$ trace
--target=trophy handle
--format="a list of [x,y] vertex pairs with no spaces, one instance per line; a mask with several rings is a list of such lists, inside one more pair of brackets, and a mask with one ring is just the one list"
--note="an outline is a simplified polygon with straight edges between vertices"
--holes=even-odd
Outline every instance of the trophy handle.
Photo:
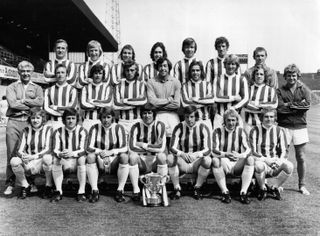
[[160,181],[164,184],[166,183],[170,180],[170,176],[169,175],[165,175],[163,176],[162,177],[162,181]]
[[166,189],[166,185],[163,185],[162,188],[162,194],[163,206],[165,207],[169,206],[168,196],[167,193]]
[[148,184],[146,182],[146,177],[147,176],[143,175],[139,177],[140,180],[144,185]]
[[142,200],[143,206],[147,206],[146,193],[145,187],[143,187],[142,190]]

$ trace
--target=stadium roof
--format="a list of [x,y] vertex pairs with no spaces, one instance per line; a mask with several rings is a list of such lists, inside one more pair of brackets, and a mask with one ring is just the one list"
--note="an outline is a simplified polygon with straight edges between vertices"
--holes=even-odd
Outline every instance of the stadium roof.
[[118,50],[118,43],[110,33],[92,12],[83,0],[0,0],[0,44],[17,53],[37,56],[46,59],[48,58],[48,53],[53,47],[54,42],[60,38],[67,40],[69,47],[69,51],[76,52],[81,52],[85,51],[87,43],[91,40],[98,40],[102,45],[104,52],[114,52]]

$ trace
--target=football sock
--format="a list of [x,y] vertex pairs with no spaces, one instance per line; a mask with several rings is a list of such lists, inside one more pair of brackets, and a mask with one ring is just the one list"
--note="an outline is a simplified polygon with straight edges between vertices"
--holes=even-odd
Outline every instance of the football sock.
[[168,173],[168,168],[167,164],[159,165],[158,163],[157,168],[157,173],[163,176],[167,175]]
[[198,174],[195,187],[200,188],[202,186],[204,182],[207,178],[210,172],[210,169],[207,169],[202,166],[200,166],[198,170]]
[[52,165],[48,166],[49,165],[43,165],[43,169],[45,173],[46,182],[46,186],[52,187]]
[[181,190],[181,188],[179,182],[179,169],[177,165],[176,166],[170,167],[168,169],[171,180],[173,184],[174,189],[178,189]]
[[274,187],[278,188],[278,187],[282,186],[285,181],[292,175],[290,174],[288,174],[283,171],[281,171],[277,177],[276,180]]
[[79,194],[84,194],[85,192],[86,176],[86,167],[85,165],[81,165],[77,167],[77,175],[79,183],[78,195]]
[[98,190],[97,181],[98,183],[98,169],[96,163],[92,163],[90,164],[86,164],[86,169],[88,180],[91,186],[91,189],[94,190]]
[[23,187],[27,188],[29,185],[26,178],[25,173],[25,171],[23,167],[21,166],[23,165],[19,165],[17,166],[12,166],[12,170],[14,173],[17,179],[19,184],[20,184],[22,188]]
[[53,178],[56,188],[56,190],[60,192],[61,196],[62,194],[62,190],[63,174],[62,165],[53,165],[52,168],[52,174]]
[[132,184],[133,188],[133,193],[139,193],[140,191],[138,184],[139,172],[139,168],[137,163],[136,165],[130,166],[129,169],[129,174],[130,180]]
[[223,194],[224,193],[228,192],[228,190],[226,184],[226,177],[224,171],[222,167],[218,167],[220,168],[213,168],[213,173],[218,185],[220,188]]
[[244,193],[246,194],[251,182],[253,176],[254,170],[254,166],[245,165],[242,173],[241,178],[242,184],[240,193]]
[[264,189],[266,188],[265,185],[265,171],[264,171],[260,173],[255,173],[256,180],[260,188],[260,189]]
[[117,169],[118,183],[118,189],[116,190],[120,191],[123,191],[129,174],[129,164],[119,164],[118,171]]

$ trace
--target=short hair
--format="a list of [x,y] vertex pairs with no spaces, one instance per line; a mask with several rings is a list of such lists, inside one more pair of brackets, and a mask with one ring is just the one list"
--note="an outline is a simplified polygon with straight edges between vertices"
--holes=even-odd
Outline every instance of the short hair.
[[19,72],[21,70],[24,68],[30,68],[33,73],[34,70],[34,66],[28,61],[24,61],[26,60],[22,61],[18,64],[17,68]]
[[235,63],[237,67],[236,69],[237,71],[240,65],[239,60],[239,59],[236,55],[232,54],[228,54],[230,55],[227,55],[223,63],[224,63],[224,67],[226,67],[226,64],[233,63]]
[[137,62],[136,64],[134,60],[130,60],[126,62],[125,62],[123,66],[123,72],[125,77],[125,71],[132,66],[135,66],[136,70],[135,78],[138,78],[139,76],[139,68]]
[[62,120],[64,125],[66,122],[66,118],[69,116],[76,116],[77,121],[77,125],[80,119],[80,115],[75,108],[66,108],[62,116]]
[[100,52],[99,56],[101,56],[103,52],[102,47],[100,43],[101,42],[99,42],[95,40],[92,40],[88,42],[87,47],[87,55],[89,58],[89,50],[92,48],[98,48],[99,52]]
[[223,124],[225,125],[227,121],[228,117],[236,117],[237,121],[236,125],[238,126],[239,124],[239,116],[238,112],[234,109],[228,109],[228,111],[227,109],[223,115]]
[[261,110],[260,117],[261,123],[263,120],[263,118],[266,113],[272,112],[274,113],[275,121],[277,121],[277,110],[275,108],[269,107],[265,107]]
[[261,66],[255,66],[253,71],[252,74],[252,81],[256,82],[255,81],[255,76],[256,72],[260,70],[260,69],[264,71],[264,83],[267,83],[268,79],[267,72],[265,68]]
[[165,47],[163,43],[161,42],[156,42],[152,47],[151,49],[150,56],[153,62],[155,60],[154,57],[154,53],[156,48],[160,47],[162,49],[163,55],[162,57],[166,58],[167,56],[166,48]]
[[105,71],[103,66],[99,64],[94,65],[91,69],[89,74],[89,78],[93,78],[94,73],[102,71],[103,73],[103,75],[102,80],[105,76]]
[[162,65],[166,60],[169,68],[169,72],[170,72],[172,68],[172,64],[170,60],[167,58],[161,58],[157,61],[156,65],[156,69],[159,70],[160,65]]
[[123,56],[122,55],[125,49],[133,51],[132,52],[132,60],[136,61],[135,60],[135,52],[133,48],[130,44],[126,44],[128,45],[123,46],[123,48],[122,48],[119,56],[121,60],[123,60]]
[[190,38],[185,38],[187,39],[183,40],[182,47],[182,52],[184,52],[185,47],[189,46],[193,44],[195,45],[195,53],[197,50],[197,44],[195,40],[193,38],[189,37]]
[[286,66],[284,70],[284,71],[283,75],[285,79],[287,75],[287,74],[292,73],[296,73],[299,79],[301,78],[301,73],[298,67],[294,64],[289,64],[291,65]]
[[31,125],[31,118],[37,115],[38,113],[42,118],[42,124],[40,125],[44,125],[47,121],[47,115],[46,110],[45,112],[42,108],[38,107],[34,107],[30,109],[30,116],[28,117],[28,121]]
[[196,106],[192,105],[191,105],[189,106],[188,106],[183,109],[184,115],[184,116],[189,115],[193,113],[195,113],[196,120],[200,119],[199,118],[198,108],[197,110]]
[[56,73],[59,68],[65,68],[66,72],[67,70],[67,69],[66,65],[62,64],[58,64],[58,66],[57,64],[54,71],[55,75]]
[[152,104],[148,103],[146,104],[140,108],[140,115],[142,118],[142,114],[146,111],[152,111],[153,113],[153,118],[155,119],[157,112],[155,108]]
[[192,78],[191,73],[192,75],[192,67],[196,65],[198,65],[200,67],[200,71],[201,73],[200,78],[203,80],[205,77],[204,67],[202,61],[192,61],[189,67],[188,74],[189,78]]
[[217,50],[218,45],[224,43],[226,44],[227,48],[229,48],[229,43],[228,39],[222,36],[217,38],[216,37],[215,44],[215,49]]
[[263,47],[258,47],[254,50],[253,54],[253,58],[255,58],[256,54],[257,53],[262,51],[266,52],[265,53],[267,57],[267,50]]
[[112,107],[106,106],[108,107],[104,107],[100,109],[99,115],[99,119],[100,121],[105,117],[109,115],[110,115],[114,118],[116,114],[115,113],[114,109]]
[[57,44],[61,43],[65,43],[66,44],[66,48],[68,52],[68,44],[66,40],[62,39],[59,39],[55,41],[54,45],[54,49],[56,49],[57,45]]

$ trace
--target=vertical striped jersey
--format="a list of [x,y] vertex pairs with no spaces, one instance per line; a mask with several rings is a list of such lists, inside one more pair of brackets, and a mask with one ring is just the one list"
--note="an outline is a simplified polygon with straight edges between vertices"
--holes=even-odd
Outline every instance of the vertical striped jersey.
[[248,143],[247,136],[245,132],[241,127],[237,126],[234,130],[230,131],[224,127],[220,127],[214,130],[212,138],[213,142],[212,150],[214,155],[221,156],[226,152],[236,152],[244,157],[246,157],[250,154],[251,150]]
[[157,76],[158,74],[158,69],[157,71],[156,66],[154,62],[150,64],[149,64],[144,67],[144,81],[148,81],[148,80]]
[[110,82],[110,67],[105,61],[104,63],[101,59],[94,62],[93,62],[90,60],[84,63],[79,66],[79,82],[78,80],[80,87],[82,87],[89,83],[86,81],[85,80],[89,78],[91,68],[95,65],[102,65],[104,69],[105,75],[105,76],[102,81],[105,83],[109,84]]
[[131,151],[138,152],[145,152],[145,150],[135,144],[138,142],[148,143],[148,148],[152,149],[152,152],[160,153],[165,151],[166,145],[166,137],[165,126],[163,122],[155,120],[152,124],[148,125],[147,125],[142,121],[135,123],[132,127],[130,132],[129,141],[129,147]]
[[[113,65],[111,69],[111,82],[114,86],[115,85],[119,84],[122,79],[125,78],[123,62],[119,62],[121,63],[115,64]],[[143,66],[139,64],[137,64],[138,66],[138,71],[139,77],[138,75],[138,80],[143,80],[144,73]]]
[[189,67],[192,62],[196,60],[196,58],[192,58],[188,59],[189,58],[185,58],[177,62],[174,66],[174,77],[178,79],[182,85],[183,84],[185,83],[189,80],[188,75]]
[[205,120],[209,119],[209,114],[210,108],[211,106],[214,102],[212,92],[212,87],[211,83],[204,80],[194,81],[191,78],[188,82],[182,85],[182,105],[185,107],[191,105],[196,105],[197,107],[201,104],[196,104],[192,101],[189,99],[193,98],[197,98],[200,100],[208,100],[212,101],[211,105],[210,104],[206,105],[202,105],[198,108],[199,118],[203,120]]
[[81,91],[81,101],[80,99],[81,108],[84,109],[85,113],[85,119],[98,119],[98,115],[99,107],[96,106],[88,102],[94,100],[92,101],[98,102],[106,106],[112,106],[112,99],[113,95],[112,93],[112,89],[109,84],[101,82],[102,83],[96,84],[94,83],[86,85]]
[[126,136],[124,128],[121,124],[113,123],[110,127],[106,128],[100,123],[96,124],[90,128],[89,135],[89,140],[88,145],[87,152],[94,152],[97,154],[102,151],[105,150],[110,151],[108,150],[112,150],[115,154],[128,152],[127,151],[128,147],[127,146],[126,140]]
[[211,139],[209,129],[206,125],[198,121],[197,121],[193,127],[189,127],[185,121],[183,121],[174,128],[170,144],[170,149],[172,153],[176,155],[180,152],[189,153],[193,153],[197,152],[201,154],[201,156],[208,156],[211,152]]
[[68,130],[64,125],[56,130],[53,135],[53,153],[58,156],[64,150],[68,150],[68,151],[73,153],[73,157],[80,157],[84,155],[86,150],[88,137],[87,132],[82,126],[78,125],[72,130]]
[[[120,111],[120,119],[129,120],[136,119],[140,118],[140,106],[141,106],[145,105],[147,101],[145,84],[142,80],[137,80],[129,81],[125,79],[122,79],[119,84],[116,85],[115,90],[114,99],[114,103]],[[123,99],[128,99],[128,102],[132,103],[132,105],[125,105],[120,101]]]
[[29,125],[22,131],[21,141],[18,147],[18,156],[20,157],[24,154],[32,155],[36,155],[40,158],[45,154],[50,153],[51,138],[52,132],[52,128],[49,126],[45,125],[38,129],[33,129],[31,125]]
[[250,110],[250,102],[254,102],[254,106],[259,106],[260,108],[265,107],[271,107],[276,109],[278,105],[278,100],[277,96],[276,91],[275,89],[265,84],[261,85],[257,85],[255,84],[250,87],[250,91],[249,102],[247,106],[246,107],[244,114],[244,119],[247,124],[252,125],[256,125],[261,123],[259,117],[260,112],[258,110],[258,112]]
[[62,85],[56,84],[51,87],[50,87],[45,90],[44,101],[44,109],[50,116],[50,120],[61,121],[62,121],[62,117],[57,115],[57,110],[56,110],[49,106],[55,106],[59,108],[65,108],[69,107],[75,108],[77,104],[77,90],[69,84],[66,83]]
[[[239,109],[241,108],[248,102],[249,96],[248,84],[245,77],[240,77],[240,75],[236,74],[234,74],[230,76],[226,74],[225,74],[215,79],[213,85],[213,93],[217,107],[217,112],[219,115],[223,115],[226,110],[230,109],[231,105],[235,109]],[[237,96],[240,95],[241,99],[240,101],[226,102],[219,102],[220,97],[222,99],[226,98],[228,99],[233,96]]]
[[268,128],[264,127],[265,126],[261,124],[261,125],[254,126],[251,130],[249,136],[249,142],[252,149],[253,155],[256,154],[260,154],[264,156],[265,157],[277,157],[281,158],[285,157],[286,153],[286,138],[284,132],[284,130],[280,127],[276,125],[271,126],[273,127]]

